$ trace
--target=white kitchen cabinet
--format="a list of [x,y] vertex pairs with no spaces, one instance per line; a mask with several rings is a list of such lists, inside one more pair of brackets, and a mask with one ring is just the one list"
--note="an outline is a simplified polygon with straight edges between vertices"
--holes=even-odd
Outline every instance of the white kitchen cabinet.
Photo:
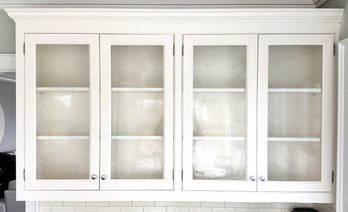
[[[99,179],[101,179],[100,189],[173,189],[172,171],[173,167],[173,104],[172,59],[173,37],[169,35],[146,36],[142,35],[101,35],[101,55],[99,51],[99,35],[59,35],[31,34],[26,36],[26,67],[28,71],[26,79],[26,96],[28,100],[26,129],[28,129],[26,155],[28,163],[26,188],[31,189],[63,190],[84,189],[99,189]],[[99,54],[102,61],[101,75],[99,71]],[[99,87],[99,78],[101,82],[101,91]]]
[[[184,35],[184,42],[184,153],[184,190],[281,191],[332,191],[332,180],[333,108],[333,35],[259,35],[259,53],[257,53],[257,35]],[[258,102],[258,119],[255,115]],[[257,57],[259,64],[259,71],[257,71]],[[258,136],[255,135],[258,128]]]
[[17,9],[7,9],[8,14],[16,21],[17,111],[17,191],[19,200],[142,201],[192,201],[289,202],[329,203],[334,201],[332,176],[333,150],[335,134],[334,47],[337,37],[342,10],[300,9],[48,9]]
[[184,105],[183,138],[184,184],[184,190],[217,190],[256,191],[256,114],[257,82],[257,35],[184,35]]
[[26,46],[26,55],[25,66],[26,70],[25,87],[25,96],[26,100],[25,119],[26,135],[25,151],[26,165],[26,189],[60,190],[73,189],[83,190],[98,189],[99,185],[97,178],[99,174],[99,40],[98,35],[66,34],[61,35],[53,34],[26,34],[25,38]]
[[259,40],[258,103],[258,160],[259,190],[266,191],[332,191],[332,157],[334,121],[333,116],[334,99],[333,94],[334,73],[333,68],[333,35],[260,35]]
[[106,190],[123,189],[141,190],[145,189],[172,190],[173,186],[173,80],[173,35],[101,35],[100,39],[101,43],[101,115],[101,180],[100,189]]

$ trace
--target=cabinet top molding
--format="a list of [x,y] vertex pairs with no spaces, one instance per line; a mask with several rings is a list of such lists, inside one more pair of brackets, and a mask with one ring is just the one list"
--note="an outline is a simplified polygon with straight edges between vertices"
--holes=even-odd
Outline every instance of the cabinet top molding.
[[219,20],[235,22],[247,22],[251,21],[256,22],[315,22],[336,23],[341,22],[344,10],[342,9],[268,9],[130,9],[120,8],[116,9],[96,8],[10,8],[5,10],[9,16],[17,22],[28,22],[38,20],[63,20],[120,20],[190,20]]

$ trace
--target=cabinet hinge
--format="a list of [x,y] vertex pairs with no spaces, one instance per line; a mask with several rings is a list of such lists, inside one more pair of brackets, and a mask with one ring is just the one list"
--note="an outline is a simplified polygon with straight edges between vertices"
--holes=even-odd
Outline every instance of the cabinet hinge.
[[25,56],[25,43],[23,43],[23,53]]
[[172,170],[172,180],[174,180],[174,170]]
[[25,182],[25,168],[23,171],[23,179]]
[[334,42],[333,47],[333,54],[335,57],[336,53],[336,44]]
[[182,182],[184,178],[183,175],[183,170],[181,170],[181,178]]
[[175,55],[175,45],[173,43],[173,55]]
[[184,45],[182,45],[182,56],[184,56]]
[[332,183],[334,183],[334,177],[335,179],[334,171],[332,171]]

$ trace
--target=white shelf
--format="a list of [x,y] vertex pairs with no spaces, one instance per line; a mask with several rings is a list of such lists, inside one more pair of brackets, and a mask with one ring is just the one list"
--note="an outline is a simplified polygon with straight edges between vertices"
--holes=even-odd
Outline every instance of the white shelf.
[[91,137],[87,136],[36,136],[37,140],[87,140]]
[[49,92],[58,92],[62,91],[67,92],[82,92],[89,91],[89,88],[87,87],[37,87],[36,91]]
[[271,93],[321,93],[321,88],[272,88],[268,89],[268,92]]
[[163,88],[139,88],[123,87],[125,88],[117,87],[113,87],[112,90],[114,92],[162,92],[163,90]]
[[194,136],[193,139],[195,141],[245,141],[245,137],[239,137],[223,136]]
[[309,138],[292,137],[268,137],[268,141],[277,141],[282,142],[280,141],[289,142],[293,142],[291,141],[296,142],[320,142],[321,140],[321,138],[315,138],[317,137]]
[[162,140],[163,138],[163,136],[112,136],[112,139],[115,140]]
[[193,92],[197,92],[214,93],[241,93],[246,92],[246,89],[244,88],[193,88]]

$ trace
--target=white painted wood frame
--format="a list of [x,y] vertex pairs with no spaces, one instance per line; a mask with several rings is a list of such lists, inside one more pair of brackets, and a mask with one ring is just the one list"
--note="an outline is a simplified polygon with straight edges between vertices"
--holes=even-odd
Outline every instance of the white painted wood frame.
[[348,39],[344,39],[338,43],[338,88],[337,129],[337,163],[336,186],[336,212],[345,212],[348,207],[348,111],[347,113],[348,99],[347,97],[348,91]]
[[[332,154],[334,134],[333,133],[334,126],[333,111],[334,100],[333,95],[334,70],[333,59],[333,50],[334,36],[330,34],[324,35],[311,35],[259,35],[259,61],[258,84],[258,177],[264,177],[265,181],[259,181],[258,186],[259,191],[301,191],[332,192]],[[318,45],[322,46],[322,96],[321,143],[321,181],[269,181],[268,178],[268,107],[268,81],[269,47],[273,45]]]
[[[173,148],[173,75],[173,46],[174,42],[173,35],[103,35],[100,36],[101,62],[101,108],[103,108],[101,111],[101,163],[100,176],[107,175],[107,180],[101,180],[100,185],[100,190],[173,190],[173,163],[174,159]],[[112,136],[111,125],[111,96],[112,90],[116,91],[120,90],[139,91],[142,89],[112,89],[111,82],[111,46],[118,46],[116,45],[129,46],[163,46],[163,89],[159,90],[147,89],[141,90],[147,92],[155,92],[163,90],[164,109],[163,112],[163,137],[159,139],[157,136],[126,136]],[[116,138],[139,139],[155,139],[163,142],[163,179],[111,179],[111,141]]]
[[[25,132],[27,132],[25,136],[25,170],[26,189],[31,190],[94,190],[99,189],[99,179],[92,180],[90,177],[99,173],[99,35],[93,34],[88,35],[84,34],[26,34],[25,37],[25,96]],[[89,61],[90,111],[90,134],[86,141],[90,143],[89,150],[89,179],[69,179],[65,180],[57,179],[37,179],[36,174],[36,144],[37,140],[36,135],[36,79],[36,46],[39,44],[47,44],[64,45],[68,44],[77,45],[89,45]]]
[[[184,47],[183,70],[184,75],[183,92],[184,99],[183,108],[183,190],[204,190],[227,191],[256,191],[256,180],[253,181],[249,178],[256,177],[256,130],[257,90],[257,35],[184,35]],[[193,76],[193,58],[195,46],[246,46],[247,51],[246,56],[246,89],[246,138],[242,138],[246,143],[246,176],[245,180],[197,180],[193,179],[193,141],[199,139],[193,136]],[[222,139],[213,137],[209,140],[220,140]],[[230,138],[232,143],[235,138]],[[240,138],[235,139],[240,140]]]
[[[112,8],[14,8],[5,10],[16,23],[16,90],[17,94],[16,105],[17,120],[16,124],[17,174],[17,200],[65,201],[197,201],[250,202],[250,198],[255,202],[295,202],[318,203],[334,203],[334,196],[332,192],[271,192],[251,191],[247,192],[227,191],[223,192],[217,191],[182,191],[182,131],[182,67],[182,37],[186,34],[214,34],[218,35],[249,34],[332,34],[338,39],[340,23],[344,9],[245,9],[229,9],[225,8],[215,9],[174,9]],[[174,103],[175,115],[175,140],[174,144],[175,154],[174,191],[161,191],[81,190],[68,191],[64,190],[26,190],[24,177],[25,159],[25,133],[24,129],[25,111],[26,106],[24,101],[25,95],[25,56],[22,51],[26,33],[63,34],[131,34],[135,35],[154,34],[173,34],[175,41],[175,71],[174,75],[175,87],[175,99]]]

